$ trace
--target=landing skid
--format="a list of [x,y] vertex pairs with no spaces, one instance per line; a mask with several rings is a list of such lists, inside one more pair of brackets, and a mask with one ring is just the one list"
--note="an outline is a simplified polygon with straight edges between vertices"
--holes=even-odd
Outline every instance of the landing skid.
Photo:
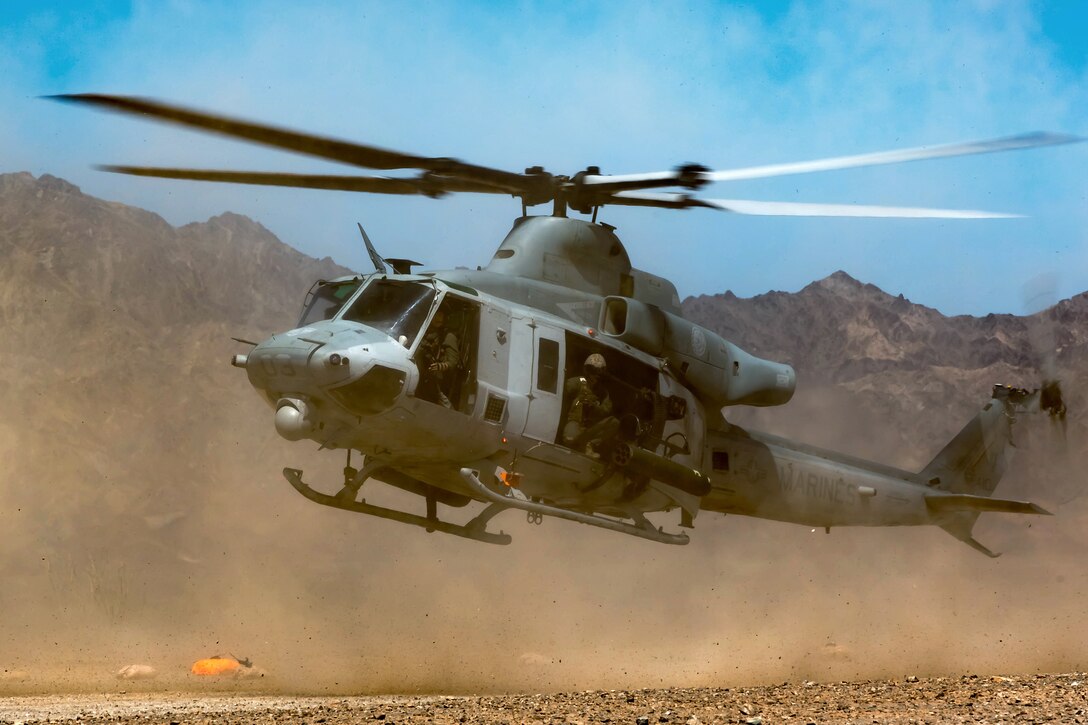
[[330,495],[318,492],[302,481],[303,472],[299,469],[283,468],[283,475],[295,490],[311,501],[323,505],[391,520],[424,528],[429,532],[436,531],[491,544],[506,545],[512,541],[512,537],[502,532],[494,533],[486,531],[486,527],[491,518],[512,505],[504,501],[492,503],[478,515],[465,525],[456,525],[437,519],[434,506],[428,501],[428,516],[422,516],[377,506],[354,500],[354,496]]
[[530,513],[556,517],[626,534],[665,544],[682,545],[689,543],[689,537],[685,534],[670,534],[654,527],[652,523],[639,513],[634,514],[634,524],[595,514],[588,514],[497,493],[486,486],[479,478],[477,472],[463,467],[460,472],[462,478],[474,492],[491,502],[491,506],[499,506],[519,509]]

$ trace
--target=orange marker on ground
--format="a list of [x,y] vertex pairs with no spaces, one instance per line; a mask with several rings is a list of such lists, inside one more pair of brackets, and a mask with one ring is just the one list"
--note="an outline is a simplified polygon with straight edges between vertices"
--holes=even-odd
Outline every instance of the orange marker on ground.
[[191,668],[191,673],[195,675],[206,676],[212,676],[226,674],[233,674],[242,666],[235,658],[213,657],[199,660],[194,663]]

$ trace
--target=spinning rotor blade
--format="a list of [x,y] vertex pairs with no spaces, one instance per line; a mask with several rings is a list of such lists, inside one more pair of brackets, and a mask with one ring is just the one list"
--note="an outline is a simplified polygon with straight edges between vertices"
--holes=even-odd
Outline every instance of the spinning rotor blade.
[[596,193],[612,193],[640,189],[680,186],[690,189],[697,189],[709,182],[707,174],[711,173],[708,168],[697,164],[685,164],[669,172],[657,172],[617,175],[606,175],[587,174],[579,178],[579,184],[592,189]]
[[468,164],[452,158],[419,156],[198,111],[143,98],[98,94],[49,95],[54,100],[96,107],[120,113],[147,116],[152,119],[355,166],[374,169],[418,169],[424,173],[414,178],[297,174],[109,166],[106,170],[140,176],[390,194],[417,194],[436,197],[448,192],[500,193],[520,197],[524,207],[554,201],[559,215],[568,207],[584,213],[606,204],[684,208],[699,206],[753,215],[930,218],[1001,218],[1015,215],[982,211],[696,199],[682,193],[660,194],[639,192],[647,188],[680,187],[694,191],[713,181],[731,181],[1013,150],[1085,141],[1073,135],[1039,132],[988,140],[890,151],[802,162],[717,171],[690,162],[671,171],[611,176],[601,175],[597,166],[569,177],[552,175],[539,166],[528,168],[523,174]]
[[448,192],[467,192],[507,194],[506,190],[474,181],[436,175],[426,175],[416,178],[401,178],[362,176],[300,174],[272,172],[248,172],[113,165],[97,166],[99,170],[137,176],[244,184],[390,194],[439,196]]
[[1056,320],[1051,309],[1057,303],[1057,275],[1043,273],[1029,280],[1023,288],[1024,302],[1027,313],[1029,340],[1035,352],[1039,371],[1042,377],[1042,386],[1040,390],[1040,408],[1058,424],[1064,437],[1067,409],[1063,398],[1057,361],[1058,333]]
[[778,216],[871,217],[896,218],[937,218],[954,219],[1017,218],[1021,215],[987,211],[881,206],[751,201],[747,200],[705,199],[701,201],[703,205],[734,213],[753,215]]
[[895,150],[793,163],[744,168],[740,169],[708,172],[704,176],[710,181],[730,181],[880,165],[930,159],[998,152],[1085,141],[1083,137],[1045,132],[1033,132],[1025,134],[988,140]]
[[1027,448],[1033,452],[1031,483],[1034,489],[1043,491],[1049,499],[1063,505],[1088,494],[1076,456],[1071,455],[1068,432],[1068,410],[1062,388],[1062,381],[1058,366],[1059,335],[1061,331],[1055,309],[1058,299],[1058,276],[1054,273],[1042,273],[1028,280],[1021,289],[1029,344],[1032,348],[1035,366],[1041,379],[1037,391],[1038,411],[1049,419],[1043,430],[1031,429],[1036,435],[1029,440]]
[[888,151],[794,163],[770,165],[729,170],[715,171],[693,165],[682,166],[673,171],[620,175],[585,175],[580,182],[599,192],[614,192],[636,189],[675,186],[683,186],[694,189],[710,182],[743,180],[890,164],[928,159],[990,153],[1080,142],[1085,138],[1070,135],[1045,132],[1035,132],[1025,134],[988,140]]
[[985,218],[1014,218],[1020,215],[984,211],[830,204],[694,198],[684,194],[666,193],[617,192],[609,197],[606,203],[622,205],[670,208],[682,208],[702,207],[746,215],[781,216],[861,217],[974,219]]
[[49,95],[53,100],[93,106],[129,115],[146,115],[158,120],[356,166],[377,169],[417,169],[455,175],[497,188],[508,193],[529,189],[533,185],[524,175],[464,163],[454,159],[438,157],[423,157],[361,144],[318,136],[188,109],[143,98],[98,94]]

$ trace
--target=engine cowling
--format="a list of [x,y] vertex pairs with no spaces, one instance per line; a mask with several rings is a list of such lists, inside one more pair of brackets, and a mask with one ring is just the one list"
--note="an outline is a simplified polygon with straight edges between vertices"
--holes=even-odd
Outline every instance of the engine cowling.
[[708,404],[721,407],[732,405],[771,406],[784,404],[791,399],[796,387],[796,375],[793,366],[756,357],[709,330],[655,306],[626,297],[607,297],[604,302],[599,328],[602,333],[653,355],[665,358],[684,382]]

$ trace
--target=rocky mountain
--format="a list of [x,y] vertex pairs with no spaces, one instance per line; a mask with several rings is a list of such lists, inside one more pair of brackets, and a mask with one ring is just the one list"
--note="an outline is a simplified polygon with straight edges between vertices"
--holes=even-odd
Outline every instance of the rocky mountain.
[[294,251],[253,220],[229,213],[176,229],[151,212],[93,198],[59,178],[22,173],[0,175],[0,398],[5,402],[0,424],[0,530],[0,541],[11,554],[0,561],[0,571],[19,571],[41,577],[44,563],[52,587],[76,578],[83,584],[87,570],[105,571],[105,562],[134,557],[152,570],[181,556],[198,557],[199,516],[224,474],[219,469],[239,447],[250,457],[268,440],[259,431],[268,416],[264,406],[247,394],[243,373],[228,366],[229,355],[246,349],[229,339],[260,337],[292,326],[305,293],[314,279],[347,273],[328,259],[314,260]]
[[[993,383],[1038,388],[1048,364],[1059,374],[1077,425],[1084,420],[1085,396],[1075,383],[1088,377],[1088,292],[1061,302],[1035,315],[944,316],[938,311],[885,292],[839,271],[794,293],[770,292],[750,298],[739,298],[731,293],[689,298],[683,302],[684,314],[755,354],[793,364],[798,374],[798,395],[790,406],[766,414],[741,413],[741,418],[770,423],[780,418],[787,429],[792,419],[864,418],[867,440],[884,437],[877,456],[912,450],[931,452],[951,433],[950,425],[963,419],[986,400]],[[944,413],[936,422],[921,423],[928,416]],[[839,401],[826,400],[831,389]],[[843,403],[853,412],[845,414]]]
[[1059,365],[1067,365],[1083,359],[1088,343],[1085,333],[1088,320],[1088,292],[1061,302],[1045,312],[1029,317],[990,314],[983,318],[967,316],[947,317],[935,310],[889,294],[840,271],[795,293],[771,292],[744,300],[730,293],[692,298],[684,301],[684,314],[763,356],[789,359],[798,369],[806,371],[811,379],[823,382],[846,383],[885,371],[909,372],[938,367],[953,367],[968,370],[1003,364],[1026,370],[1038,368],[1041,353],[1032,342],[1032,327],[1049,327],[1055,331],[1054,345]]

